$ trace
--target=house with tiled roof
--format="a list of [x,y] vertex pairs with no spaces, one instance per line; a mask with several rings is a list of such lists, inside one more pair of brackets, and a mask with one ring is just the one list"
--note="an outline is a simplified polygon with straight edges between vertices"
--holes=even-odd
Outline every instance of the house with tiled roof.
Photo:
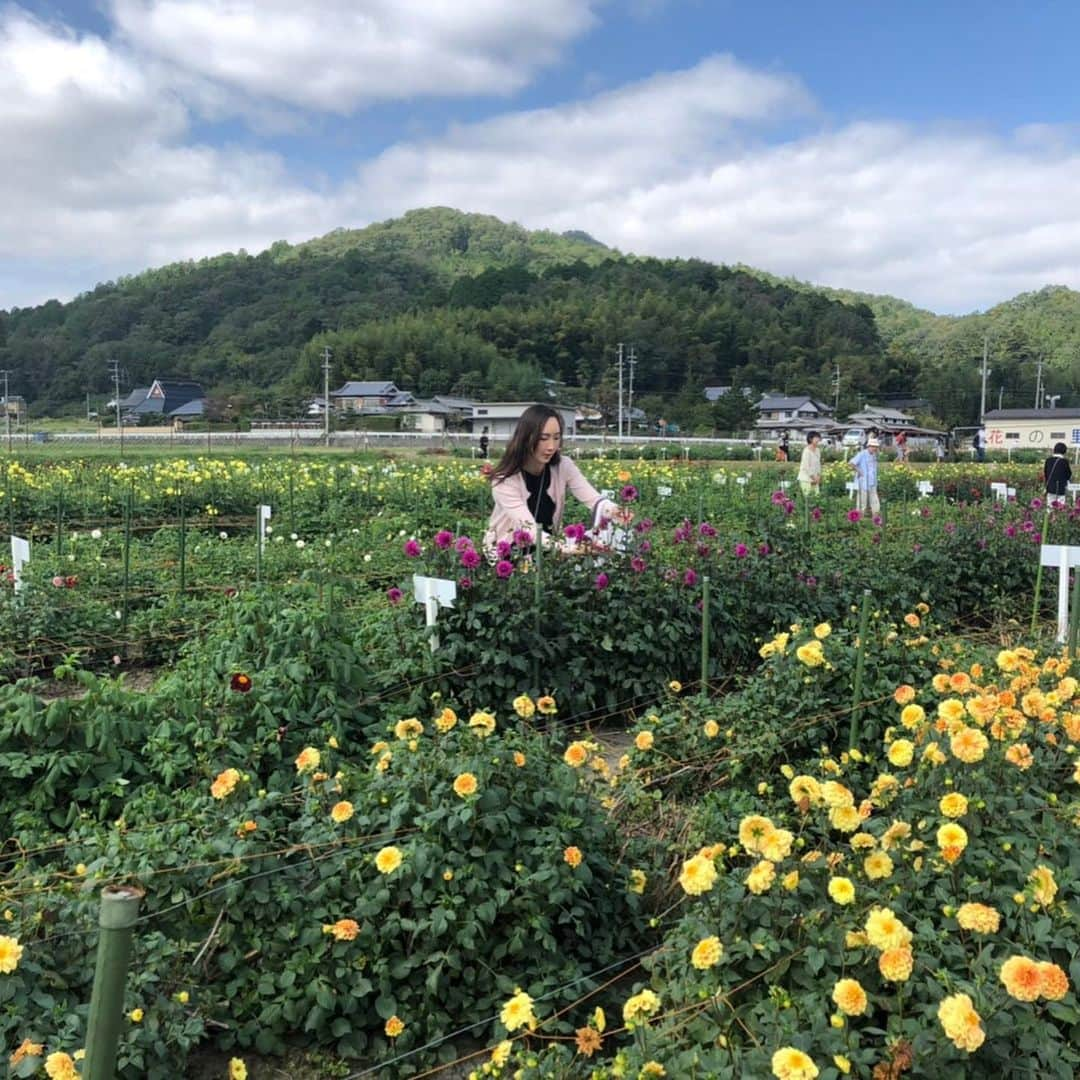
[[[162,378],[154,380],[150,386],[133,390],[119,402],[123,421],[128,424],[163,424],[169,422],[177,426],[204,415],[206,397],[201,384],[195,381],[181,378]],[[110,402],[110,407],[115,407],[115,402]]]
[[758,418],[755,425],[758,430],[767,431],[813,428],[825,430],[832,428],[833,409],[808,395],[793,396],[765,395],[755,406],[758,411]]
[[333,410],[339,413],[367,413],[376,412],[386,409],[396,409],[415,404],[415,399],[411,392],[401,390],[391,381],[347,381],[338,389],[330,392],[330,397]]

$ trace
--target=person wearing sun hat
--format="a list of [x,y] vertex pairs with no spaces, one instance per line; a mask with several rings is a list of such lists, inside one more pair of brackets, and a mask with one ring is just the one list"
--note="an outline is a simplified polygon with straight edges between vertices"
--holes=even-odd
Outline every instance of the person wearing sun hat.
[[872,435],[867,440],[866,447],[858,452],[848,463],[855,473],[856,493],[856,508],[862,515],[868,511],[876,516],[881,509],[877,490],[878,472],[878,451],[881,443],[876,436]]

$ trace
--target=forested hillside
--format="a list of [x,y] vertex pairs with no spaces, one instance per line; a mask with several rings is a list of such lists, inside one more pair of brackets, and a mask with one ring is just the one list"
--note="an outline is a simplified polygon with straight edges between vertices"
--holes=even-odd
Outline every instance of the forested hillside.
[[554,379],[566,399],[613,402],[617,342],[636,347],[635,404],[689,423],[737,427],[744,409],[742,395],[708,407],[701,388],[719,383],[833,399],[833,373],[839,367],[841,412],[890,393],[928,397],[945,423],[969,423],[977,411],[983,335],[991,335],[993,405],[1000,385],[1004,404],[1032,404],[1035,361],[1047,361],[1047,389],[1068,399],[1079,382],[1080,295],[1064,289],[1048,289],[965,319],[939,317],[892,298],[833,292],[751,271],[692,260],[662,260],[621,255],[583,233],[531,232],[484,215],[430,208],[360,230],[340,230],[298,246],[281,242],[255,257],[242,252],[163,268],[97,287],[72,301],[0,313],[0,366],[11,371],[11,392],[24,395],[36,416],[81,408],[88,392],[99,397],[110,392],[109,362],[120,361],[124,390],[167,374],[197,377],[216,398],[228,398],[239,413],[291,416],[321,387],[320,358],[324,345],[332,348],[334,385],[348,378],[388,378],[422,396],[443,392],[498,398],[532,398]]

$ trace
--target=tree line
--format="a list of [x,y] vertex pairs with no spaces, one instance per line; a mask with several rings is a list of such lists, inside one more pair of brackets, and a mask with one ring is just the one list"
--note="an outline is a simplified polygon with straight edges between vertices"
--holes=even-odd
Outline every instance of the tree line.
[[739,392],[709,405],[702,391],[713,384],[817,397],[832,404],[838,383],[840,414],[891,394],[927,398],[933,418],[948,424],[974,422],[978,411],[984,338],[993,340],[995,378],[990,381],[990,405],[1025,403],[1035,363],[1043,363],[1046,388],[1067,400],[1080,387],[1078,295],[1058,288],[1018,298],[984,315],[945,319],[890,298],[832,292],[702,260],[641,258],[623,255],[582,234],[533,233],[490,217],[436,208],[360,230],[339,230],[303,245],[276,244],[254,257],[242,252],[168,266],[99,286],[71,301],[0,312],[0,366],[9,370],[11,392],[26,397],[33,415],[56,415],[80,410],[87,396],[110,393],[109,365],[118,361],[126,389],[169,375],[196,378],[214,395],[237,403],[238,413],[294,415],[320,390],[323,347],[331,348],[335,385],[347,379],[388,379],[424,398],[440,392],[494,400],[537,398],[555,386],[565,400],[615,405],[615,352],[620,341],[636,348],[635,402],[648,412],[697,427],[733,428],[747,421],[747,399]]

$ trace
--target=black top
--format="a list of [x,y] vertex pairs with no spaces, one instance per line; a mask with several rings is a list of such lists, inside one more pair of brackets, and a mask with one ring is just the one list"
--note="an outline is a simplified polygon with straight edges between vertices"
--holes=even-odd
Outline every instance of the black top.
[[522,470],[528,492],[527,505],[534,518],[543,529],[550,533],[553,528],[555,509],[555,503],[547,491],[550,480],[550,469],[546,466],[540,475],[534,475],[526,470]]
[[1058,496],[1064,496],[1067,491],[1067,485],[1071,478],[1071,468],[1066,458],[1055,455],[1046,459],[1044,466],[1044,476],[1047,494]]

